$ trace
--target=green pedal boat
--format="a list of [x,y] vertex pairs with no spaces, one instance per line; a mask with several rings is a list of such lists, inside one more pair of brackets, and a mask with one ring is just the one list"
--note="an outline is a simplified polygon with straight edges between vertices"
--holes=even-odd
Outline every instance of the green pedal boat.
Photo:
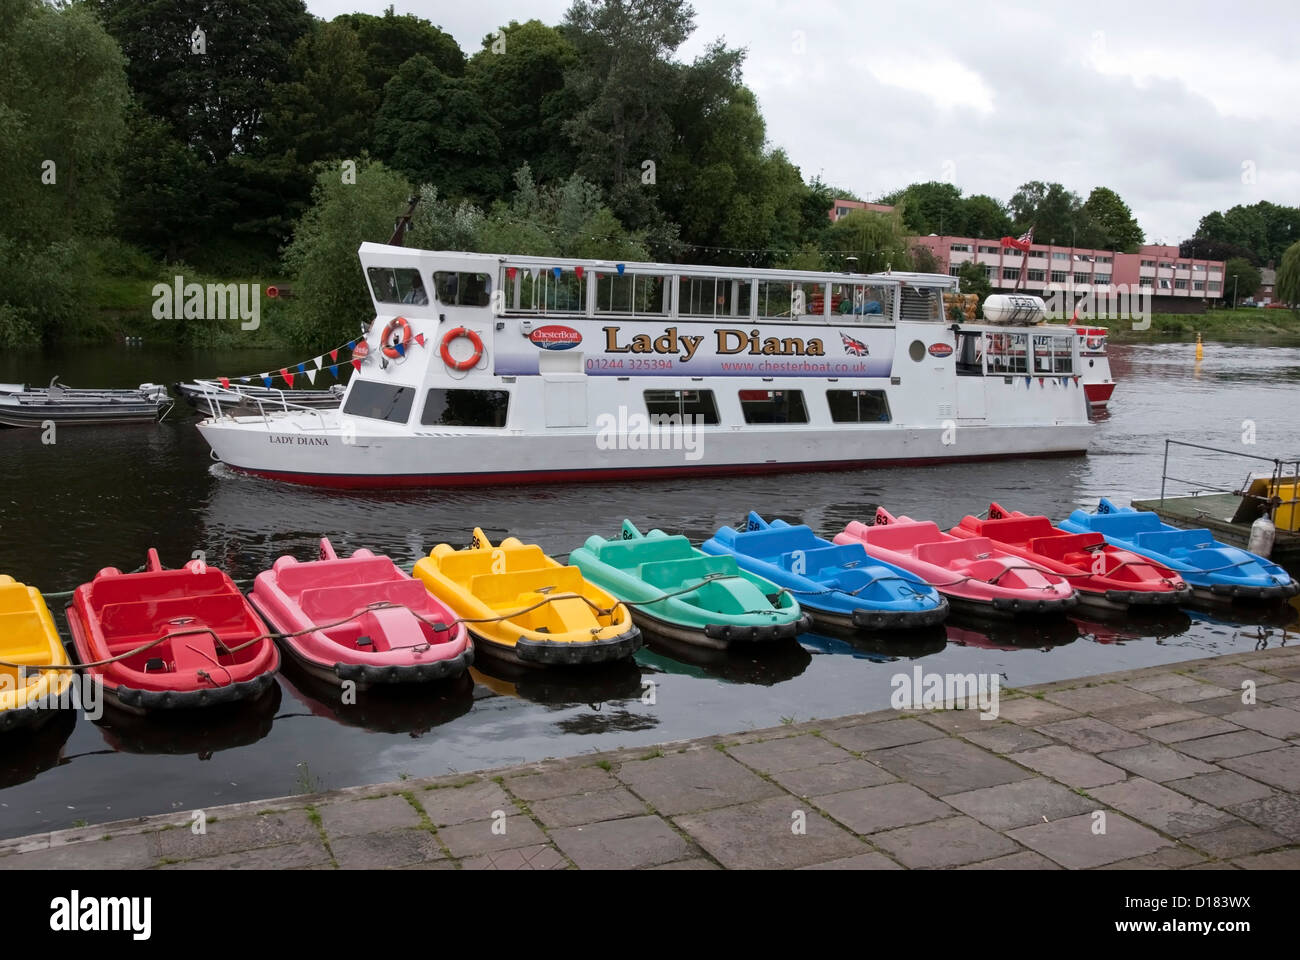
[[620,539],[609,540],[594,535],[569,555],[568,564],[578,567],[585,579],[627,604],[635,621],[644,631],[671,639],[717,649],[791,638],[809,629],[810,621],[795,598],[769,581],[741,569],[731,555],[710,556],[695,548],[686,537],[653,530],[644,535],[628,520],[623,521]]

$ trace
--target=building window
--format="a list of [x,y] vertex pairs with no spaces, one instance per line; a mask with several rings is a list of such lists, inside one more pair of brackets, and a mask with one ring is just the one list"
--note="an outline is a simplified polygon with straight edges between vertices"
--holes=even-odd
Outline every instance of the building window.
[[1112,257],[1106,256],[1096,258],[1098,263],[1108,264],[1112,264]]
[[371,267],[367,271],[375,301],[382,303],[394,303],[418,305],[424,305],[429,302],[419,271],[415,269],[403,268]]
[[1002,250],[1002,254],[1005,256],[1018,256],[1023,252],[1016,249],[1004,247]]
[[960,275],[960,265],[951,265],[949,268],[949,275],[955,277]]
[[1209,291],[1213,292],[1217,292],[1221,290],[1221,283],[1218,281],[1210,281],[1208,287]]
[[994,266],[990,264],[981,264],[987,278],[991,280],[993,278],[994,270]]
[[1004,267],[1002,271],[1002,278],[1005,280],[1015,280],[1019,275],[1019,268],[1015,267]]
[[1045,271],[1041,269],[1030,269],[1028,272],[1028,280],[1031,282],[1043,282],[1045,278]]
[[1090,275],[1085,272],[1076,272],[1073,276],[1073,280],[1075,284],[1086,284],[1090,282]]
[[1039,250],[1034,250],[1029,253],[1029,257],[1039,259],[1045,259],[1047,255],[1045,251]]
[[1052,260],[1069,260],[1069,254],[1062,252],[1052,252]]
[[1206,269],[1204,265],[1200,264],[1196,264],[1194,263],[1191,269],[1194,271],[1203,271]]
[[837,217],[842,217],[847,216],[850,211],[850,209],[846,207],[837,207],[836,210]]
[[999,251],[999,247],[988,245],[981,245],[977,248],[979,253],[997,254]]
[[1179,279],[1174,282],[1174,289],[1185,290],[1188,288],[1188,281],[1184,279]]
[[1185,263],[1179,263],[1175,265],[1177,270],[1189,270],[1189,265]]
[[426,395],[426,400],[420,421],[422,425],[431,426],[489,427],[500,428],[506,425],[509,397],[509,391],[454,389],[430,389]]
[[1110,274],[1099,274],[1101,273],[1095,275],[1095,282],[1098,284],[1109,284],[1112,278]]
[[868,390],[827,390],[827,397],[831,415],[833,421],[839,423],[889,422],[891,418],[887,399],[884,391]]
[[409,418],[415,395],[415,388],[391,385],[367,380],[354,380],[350,386],[343,412],[348,415],[405,424]]
[[952,244],[950,247],[950,251],[955,252],[970,252],[970,245],[966,244]]
[[1160,289],[1165,290],[1170,289],[1170,280],[1166,278],[1161,278],[1159,282]]
[[1067,272],[1063,271],[1051,271],[1051,283],[1065,283],[1067,279]]
[[[1193,290],[1204,290],[1204,282],[1199,280],[1193,282]],[[1267,287],[1266,290],[1267,293]]]
[[[648,413],[653,417],[677,417],[676,423],[698,422],[708,425],[715,425],[720,422],[712,390],[648,390],[643,393]],[[686,421],[687,417],[703,419]]]
[[1153,260],[1140,260],[1140,267],[1155,267],[1157,262]]
[[747,424],[770,424],[783,423],[804,424],[809,421],[802,391],[795,391],[740,390],[739,397],[743,415]]

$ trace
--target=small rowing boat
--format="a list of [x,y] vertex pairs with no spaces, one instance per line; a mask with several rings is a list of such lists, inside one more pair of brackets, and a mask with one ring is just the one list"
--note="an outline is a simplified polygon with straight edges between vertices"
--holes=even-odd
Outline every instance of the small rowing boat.
[[110,701],[135,712],[201,707],[258,697],[272,685],[279,658],[275,643],[252,607],[227,575],[195,558],[180,569],[163,569],[156,550],[150,548],[145,571],[125,573],[114,567],[100,570],[91,581],[78,587],[66,612],[76,654],[86,673],[100,681]]
[[905,516],[895,517],[879,506],[872,526],[853,520],[834,539],[835,544],[863,544],[868,554],[909,571],[967,610],[984,614],[1059,613],[1076,605],[1078,600],[1068,580],[1040,566],[997,548],[987,536],[964,539],[942,532],[934,522],[913,520]]
[[1095,513],[1077,509],[1060,525],[1066,531],[1100,533],[1109,544],[1148,558],[1176,572],[1189,584],[1195,599],[1227,601],[1238,599],[1266,600],[1283,599],[1300,594],[1300,585],[1281,567],[1262,557],[1219,541],[1206,528],[1182,529],[1163,522],[1156,513],[1118,506],[1102,497]]
[[15,427],[42,428],[48,421],[60,426],[144,422],[160,419],[172,408],[173,401],[166,387],[159,384],[145,383],[134,389],[90,389],[66,387],[58,383],[56,377],[46,389],[13,384],[0,386],[0,425]]
[[935,590],[910,571],[870,555],[860,543],[834,544],[819,537],[806,525],[791,525],[778,518],[769,522],[755,512],[748,513],[743,531],[723,526],[701,547],[705,553],[732,556],[742,568],[768,580],[793,594],[818,625],[842,629],[902,629],[922,627],[941,622],[948,615],[948,604]]
[[420,682],[462,675],[474,658],[467,630],[446,606],[428,593],[423,584],[400,570],[391,559],[360,548],[349,557],[339,558],[328,538],[321,538],[318,560],[303,563],[286,554],[257,576],[249,600],[280,636],[284,648],[313,675],[337,684],[353,680],[361,689],[372,685]]
[[212,415],[242,407],[249,412],[257,412],[259,405],[268,410],[284,410],[307,407],[334,409],[341,405],[344,394],[344,385],[335,384],[326,389],[297,389],[283,390],[261,386],[233,383],[228,387],[217,381],[197,380],[190,382],[178,382],[174,384],[175,391],[192,407]]
[[968,515],[949,531],[952,535],[965,539],[987,537],[1001,550],[1030,561],[1069,580],[1083,605],[1116,611],[1147,607],[1175,605],[1190,598],[1190,588],[1180,576],[1172,570],[1143,556],[1107,543],[1100,533],[1066,531],[1054,526],[1046,516],[1032,516],[1016,511],[1009,511],[992,502],[986,519]]
[[432,594],[463,620],[475,638],[477,649],[513,663],[538,666],[601,663],[631,657],[642,644],[641,632],[633,623],[629,609],[603,589],[586,581],[578,567],[559,564],[535,544],[526,544],[510,536],[494,547],[481,529],[475,528],[470,546],[458,550],[444,542],[415,564],[414,573]]
[[64,700],[74,675],[71,669],[52,669],[28,672],[28,668],[50,665],[67,665],[69,661],[52,618],[41,594],[34,588],[17,582],[10,576],[0,574],[0,662],[0,698],[0,732],[39,724],[61,707],[70,705]]
[[671,536],[658,529],[644,534],[629,520],[624,520],[619,540],[593,536],[569,555],[569,563],[581,570],[585,579],[628,605],[634,620],[645,631],[674,640],[723,650],[737,644],[791,639],[811,625],[794,597],[762,577],[741,569],[732,555],[711,556],[695,548],[685,536]]

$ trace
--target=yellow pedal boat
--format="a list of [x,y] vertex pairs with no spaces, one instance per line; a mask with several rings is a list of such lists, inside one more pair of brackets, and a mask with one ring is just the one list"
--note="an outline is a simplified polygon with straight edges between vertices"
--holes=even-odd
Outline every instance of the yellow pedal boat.
[[474,635],[478,650],[517,664],[538,666],[604,663],[631,657],[643,643],[639,629],[633,624],[629,609],[605,591],[587,582],[576,567],[559,564],[535,544],[525,544],[510,536],[494,547],[480,528],[475,528],[470,547],[458,550],[444,542],[415,564],[413,573],[433,595],[449,607]]
[[5,661],[0,666],[0,731],[38,724],[52,716],[55,710],[69,703],[67,694],[73,678],[73,670],[48,670],[30,673],[22,667],[70,663],[50,613],[39,591],[17,582],[10,576],[0,574],[0,661]]

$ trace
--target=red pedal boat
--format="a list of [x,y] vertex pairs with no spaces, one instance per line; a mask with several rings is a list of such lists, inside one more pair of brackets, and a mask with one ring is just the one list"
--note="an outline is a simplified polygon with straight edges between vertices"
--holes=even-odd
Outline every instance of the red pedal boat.
[[77,588],[66,613],[77,657],[82,664],[99,663],[137,650],[126,658],[85,670],[100,681],[109,700],[134,712],[208,706],[258,697],[272,685],[280,657],[263,623],[226,573],[193,559],[181,569],[164,570],[155,549],[150,548],[145,572],[123,573],[114,567],[100,570],[92,581]]
[[337,684],[350,680],[359,686],[426,681],[462,675],[474,659],[468,631],[451,611],[427,591],[423,583],[402,572],[391,559],[360,548],[349,557],[339,559],[328,539],[320,540],[320,560],[302,563],[290,556],[278,557],[271,569],[258,575],[250,599],[279,633],[296,635],[281,637],[286,650],[313,675]]
[[1149,559],[1108,544],[1101,533],[1072,533],[1055,527],[1046,516],[1032,516],[1016,511],[1007,511],[994,502],[989,508],[987,521],[968,515],[949,532],[959,538],[988,538],[1000,549],[1033,562],[1052,572],[1067,577],[1083,603],[1097,609],[1126,610],[1136,607],[1176,605],[1189,599],[1191,588],[1176,572]]
[[967,610],[985,614],[1052,613],[1068,610],[1079,602],[1069,581],[1030,562],[999,549],[987,538],[962,539],[943,532],[933,522],[916,521],[905,516],[895,517],[879,506],[872,526],[852,520],[834,539],[836,544],[863,543],[868,554],[910,571]]

